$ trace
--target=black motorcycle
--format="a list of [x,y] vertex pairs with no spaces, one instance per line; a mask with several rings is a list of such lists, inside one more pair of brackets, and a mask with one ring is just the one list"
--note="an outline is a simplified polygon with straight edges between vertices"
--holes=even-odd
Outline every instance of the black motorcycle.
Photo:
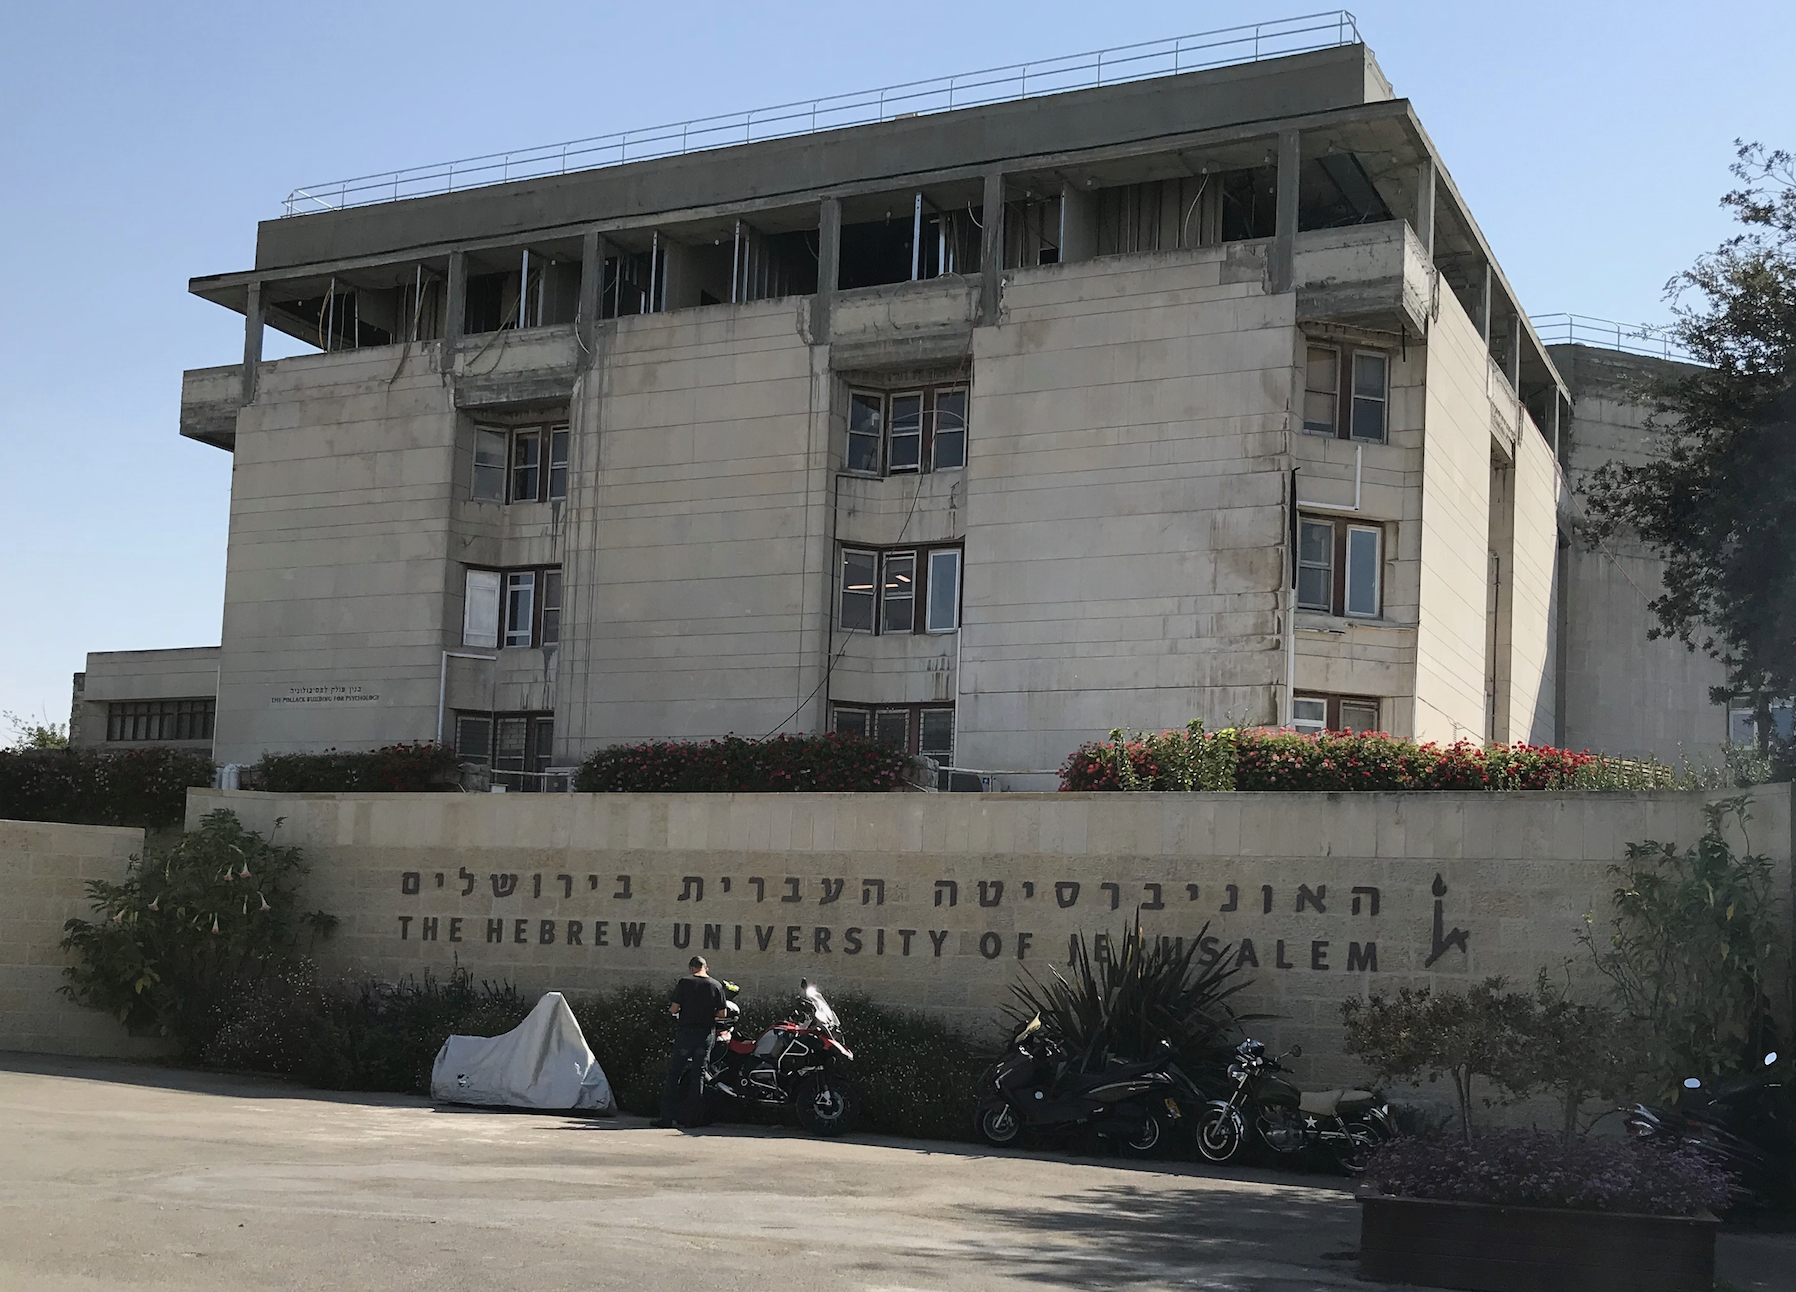
[[1164,1040],[1150,1058],[1136,1062],[1111,1060],[1095,1071],[1081,1071],[1036,1015],[1012,1036],[1004,1057],[986,1074],[991,1092],[977,1108],[977,1128],[986,1142],[1003,1148],[1014,1144],[1027,1132],[1064,1132],[1086,1130],[1119,1144],[1129,1154],[1147,1156],[1160,1148],[1187,1108],[1202,1100],[1195,1087],[1173,1062],[1171,1047]]
[[755,1041],[737,1039],[734,1030],[740,1014],[735,985],[726,983],[726,1019],[717,1023],[700,1082],[701,1115],[695,1122],[729,1117],[746,1108],[792,1113],[803,1128],[820,1135],[839,1135],[849,1127],[854,1109],[843,1068],[854,1059],[853,1052],[843,1043],[840,1020],[816,986],[801,979],[801,990],[791,1017],[769,1028]]
[[1707,1085],[1697,1077],[1685,1080],[1675,1108],[1669,1110],[1638,1104],[1624,1111],[1623,1128],[1635,1139],[1654,1143],[1699,1145],[1736,1177],[1749,1207],[1780,1208],[1796,1199],[1796,1101],[1776,1066],[1779,1055],[1774,1051],[1765,1056],[1759,1072],[1731,1081]]
[[1263,1043],[1249,1039],[1237,1047],[1227,1075],[1235,1087],[1228,1099],[1209,1102],[1198,1115],[1196,1138],[1200,1152],[1210,1162],[1225,1163],[1238,1159],[1255,1139],[1275,1154],[1294,1156],[1316,1148],[1327,1150],[1343,1170],[1354,1175],[1363,1169],[1369,1152],[1396,1133],[1388,1106],[1373,1092],[1349,1088],[1307,1093],[1280,1073],[1290,1072],[1279,1060],[1301,1056],[1301,1047],[1293,1046],[1286,1056],[1268,1057]]

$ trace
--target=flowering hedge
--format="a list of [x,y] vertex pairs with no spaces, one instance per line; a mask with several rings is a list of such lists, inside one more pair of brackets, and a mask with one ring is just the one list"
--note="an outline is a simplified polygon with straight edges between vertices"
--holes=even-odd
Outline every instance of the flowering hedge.
[[453,751],[439,744],[396,744],[366,752],[327,751],[320,753],[264,754],[251,771],[249,780],[257,789],[278,792],[422,792],[456,788],[459,764]]
[[834,733],[823,735],[784,735],[760,742],[733,737],[706,742],[659,742],[612,746],[598,750],[585,760],[575,778],[575,789],[584,792],[708,792],[887,791],[899,782],[906,760],[905,754],[885,743]]
[[1083,744],[1060,767],[1061,790],[1534,790],[1580,788],[1648,788],[1672,784],[1671,769],[1656,764],[1630,762],[1540,745],[1486,746],[1463,740],[1444,746],[1374,733],[1326,732],[1315,736],[1287,730],[1225,729],[1211,734],[1195,721],[1184,732],[1138,733],[1111,732],[1110,740]]
[[1700,1210],[1723,1211],[1734,1194],[1734,1179],[1694,1146],[1670,1148],[1620,1139],[1578,1138],[1569,1144],[1548,1132],[1517,1130],[1481,1135],[1469,1143],[1400,1138],[1379,1147],[1370,1159],[1364,1176],[1388,1195],[1503,1205],[1687,1216]]
[[207,753],[153,747],[110,752],[87,749],[33,749],[0,751],[0,819],[31,820],[157,828],[177,824],[183,819],[187,787],[211,785],[215,769]]

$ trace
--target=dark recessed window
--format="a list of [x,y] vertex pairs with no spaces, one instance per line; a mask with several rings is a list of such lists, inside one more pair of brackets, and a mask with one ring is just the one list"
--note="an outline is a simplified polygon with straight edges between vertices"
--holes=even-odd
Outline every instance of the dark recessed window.
[[152,742],[211,741],[214,732],[215,699],[208,697],[146,701],[113,702],[108,705],[107,736],[108,741]]

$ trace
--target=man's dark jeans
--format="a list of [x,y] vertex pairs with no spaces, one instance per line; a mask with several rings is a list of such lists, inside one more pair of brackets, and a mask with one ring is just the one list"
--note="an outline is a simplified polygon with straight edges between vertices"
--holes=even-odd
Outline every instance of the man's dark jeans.
[[689,1095],[696,1101],[701,1089],[702,1067],[711,1043],[712,1031],[708,1027],[702,1031],[683,1028],[676,1029],[672,1054],[667,1068],[661,1107],[661,1120],[670,1121],[679,1120],[684,1096]]

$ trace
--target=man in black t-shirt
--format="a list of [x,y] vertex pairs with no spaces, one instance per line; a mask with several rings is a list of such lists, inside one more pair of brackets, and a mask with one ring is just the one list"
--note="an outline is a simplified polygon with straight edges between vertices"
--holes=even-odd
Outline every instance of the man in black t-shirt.
[[670,997],[670,1011],[675,1023],[674,1043],[665,1078],[660,1118],[652,1124],[664,1128],[672,1125],[677,1117],[683,1093],[688,1089],[695,1096],[699,1093],[702,1065],[707,1055],[716,1021],[726,1018],[726,991],[719,981],[709,976],[707,962],[702,956],[693,956],[689,962],[690,973],[678,981]]

